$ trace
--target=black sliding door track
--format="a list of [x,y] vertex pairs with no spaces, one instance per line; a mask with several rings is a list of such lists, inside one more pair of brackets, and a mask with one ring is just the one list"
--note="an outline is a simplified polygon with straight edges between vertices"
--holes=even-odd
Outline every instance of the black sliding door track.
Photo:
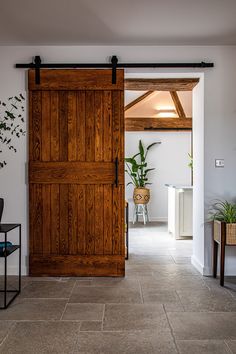
[[64,69],[69,68],[108,68],[112,69],[112,83],[116,85],[116,69],[119,68],[203,68],[210,68],[214,67],[214,63],[199,62],[197,63],[118,63],[118,58],[112,55],[110,63],[50,63],[42,63],[40,56],[35,56],[33,63],[23,64],[19,63],[14,66],[17,68],[31,68],[35,69],[35,80],[36,84],[40,84],[40,69],[45,68],[49,68],[53,69],[64,68]]

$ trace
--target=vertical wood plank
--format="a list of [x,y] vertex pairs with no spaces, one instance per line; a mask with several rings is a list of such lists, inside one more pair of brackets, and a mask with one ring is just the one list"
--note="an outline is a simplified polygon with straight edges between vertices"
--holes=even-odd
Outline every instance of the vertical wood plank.
[[36,161],[40,161],[42,156],[41,147],[42,124],[42,96],[41,91],[36,91],[32,92],[32,130],[31,134],[33,135],[32,154],[32,160]]
[[95,190],[94,185],[86,185],[86,255],[90,255],[94,254],[95,246],[95,234],[94,236],[95,228],[95,210],[94,206],[95,196]]
[[94,106],[94,91],[87,91],[86,94],[86,135],[85,139],[86,147],[86,161],[94,161],[95,157],[95,127]]
[[75,91],[72,91],[68,93],[68,161],[76,161],[77,159],[77,95]]
[[96,185],[95,188],[95,221],[94,219],[95,227],[95,255],[99,255],[103,254],[104,240],[103,236],[104,232],[104,203],[107,201],[104,201],[104,189],[103,185]]
[[50,199],[51,193],[51,186],[50,184],[48,185],[42,185],[42,195],[43,209],[43,213],[42,217],[43,221],[42,239],[43,245],[43,254],[50,254],[51,250],[51,197]]
[[51,95],[51,144],[51,160],[54,161],[59,161],[60,153],[59,155],[60,147],[60,137],[59,128],[60,130],[59,121],[59,111],[58,109],[59,105],[59,101],[58,92],[52,90]]
[[59,242],[60,236],[60,191],[59,184],[52,184],[51,187],[51,254],[59,254],[60,252]]
[[86,123],[85,96],[85,91],[79,91],[77,94],[77,118],[76,116],[77,124],[77,147],[78,145],[77,152],[77,160],[80,161],[85,161],[86,155],[85,150],[86,152],[86,141],[85,137],[86,133]]
[[103,153],[104,161],[108,162],[112,161],[112,95],[111,91],[104,91],[103,98],[104,98],[103,105],[104,128],[103,136],[104,142],[104,149]]
[[33,186],[32,185],[33,199],[34,205],[30,207],[34,208],[33,209],[32,222],[33,249],[33,253],[36,254],[42,254],[43,252],[42,234],[43,228],[43,221],[42,217],[43,213],[42,196],[42,186],[41,184],[37,184]]
[[33,141],[34,143],[33,134],[33,100],[32,95],[33,97],[33,92],[31,91],[30,90],[28,95],[29,105],[29,124],[28,128],[29,130],[28,134],[29,138],[29,160],[32,161],[33,159]]
[[66,184],[60,184],[60,238],[59,242],[60,248],[60,254],[68,254],[68,185]]
[[64,91],[60,91],[59,94],[59,114],[60,134],[60,161],[67,161],[68,159],[68,93]]
[[113,186],[109,185],[104,185],[104,254],[109,255],[113,254],[112,253],[112,244],[113,224],[112,218],[113,216]]
[[103,155],[104,151],[103,140],[104,129],[103,122],[103,92],[101,91],[95,91],[95,141],[95,161],[103,161]]
[[[120,92],[115,90],[112,94],[112,106],[113,128],[113,162],[117,157],[119,160],[119,165],[120,163],[121,138],[120,105]],[[120,254],[120,247],[121,233],[123,229],[120,223],[121,208],[120,201],[120,186],[113,186],[113,214],[112,218],[113,222],[113,243],[112,241],[113,249],[112,251],[114,255]]]
[[85,185],[77,185],[77,204],[78,212],[77,216],[78,222],[77,237],[78,243],[77,248],[78,246],[78,254],[83,255],[85,254],[86,244],[85,234],[86,230],[85,228],[86,222],[86,189]]
[[77,240],[78,234],[78,192],[76,183],[71,185],[69,185],[69,189],[68,216],[68,236],[69,254],[70,254],[74,255],[78,253],[78,238]]
[[51,102],[50,91],[42,91],[42,161],[50,161],[51,153],[50,154],[51,148],[51,121],[50,114]]

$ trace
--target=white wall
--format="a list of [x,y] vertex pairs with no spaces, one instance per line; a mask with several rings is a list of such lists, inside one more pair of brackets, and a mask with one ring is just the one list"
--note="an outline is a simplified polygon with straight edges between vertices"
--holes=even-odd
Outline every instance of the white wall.
[[[216,68],[201,70],[205,73],[204,78],[204,126],[202,118],[200,130],[205,132],[204,139],[199,137],[196,148],[200,148],[201,158],[196,158],[199,162],[200,173],[202,180],[199,191],[202,201],[196,203],[199,210],[195,210],[196,222],[194,247],[198,246],[198,251],[204,249],[203,259],[199,261],[199,253],[193,250],[197,262],[201,265],[200,270],[208,273],[211,267],[211,254],[212,244],[210,227],[206,226],[204,231],[204,223],[203,216],[207,221],[207,213],[209,205],[214,198],[219,197],[226,198],[230,200],[236,197],[235,177],[236,173],[236,107],[235,92],[236,72],[235,68],[236,56],[236,46],[208,47],[201,46],[191,47],[163,47],[147,46],[143,47],[137,46],[133,47],[127,46],[107,47],[52,47],[0,47],[0,97],[4,98],[14,93],[23,92],[26,88],[25,74],[23,70],[16,70],[13,65],[17,62],[29,62],[34,55],[41,55],[44,61],[51,62],[79,61],[84,62],[102,62],[115,53],[122,62],[151,62],[155,61],[178,62],[214,61]],[[26,140],[22,139],[19,148],[18,154],[7,157],[8,166],[0,172],[0,195],[6,199],[6,207],[3,221],[17,221],[23,223],[23,269],[26,273],[26,258],[28,250],[27,186],[25,182],[25,163],[27,158]],[[236,274],[236,249],[231,248],[227,253],[226,274]],[[225,158],[225,168],[217,170],[214,166],[214,158]],[[168,72],[177,73],[189,73],[194,69],[178,70],[173,69]],[[167,71],[149,69],[150,74]],[[129,72],[138,72],[131,69]]]
[[[138,145],[140,138],[146,147],[150,144],[156,141],[161,141],[161,143],[153,147],[149,152],[147,161],[148,163],[148,168],[156,167],[156,170],[149,173],[150,181],[153,184],[147,187],[151,189],[151,198],[148,207],[150,219],[153,221],[167,221],[168,213],[168,196],[166,184],[174,184],[191,185],[191,171],[188,166],[189,160],[188,154],[191,149],[191,132],[126,132],[125,137],[125,156],[130,157],[134,155],[138,150]],[[133,207],[132,198],[133,190],[133,186],[129,185],[126,189],[126,198],[131,204],[131,211]],[[130,181],[129,177],[126,174],[126,183]],[[130,214],[130,218],[132,218],[132,211]]]

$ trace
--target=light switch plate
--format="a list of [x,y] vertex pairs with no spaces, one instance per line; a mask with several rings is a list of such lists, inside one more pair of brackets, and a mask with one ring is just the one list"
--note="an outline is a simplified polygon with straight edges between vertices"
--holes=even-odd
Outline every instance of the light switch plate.
[[216,168],[220,167],[224,167],[224,159],[215,159],[215,167],[218,167]]

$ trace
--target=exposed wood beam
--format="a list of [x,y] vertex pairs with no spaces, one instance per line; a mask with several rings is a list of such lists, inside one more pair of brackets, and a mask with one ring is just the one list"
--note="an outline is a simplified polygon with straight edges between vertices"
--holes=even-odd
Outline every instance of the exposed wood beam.
[[135,105],[143,100],[151,94],[153,93],[153,91],[149,91],[145,93],[125,106],[125,109],[124,110],[126,111]]
[[134,131],[155,130],[192,130],[192,119],[190,118],[182,118],[184,117],[176,118],[138,118],[134,117],[136,118],[126,118],[125,121],[125,130],[128,131]]
[[190,91],[196,86],[200,79],[196,78],[172,79],[145,79],[141,78],[143,79],[125,79],[125,89],[127,90],[144,91]]
[[174,103],[177,113],[179,117],[183,117],[186,118],[186,116],[182,105],[178,95],[176,91],[170,91],[170,94]]

